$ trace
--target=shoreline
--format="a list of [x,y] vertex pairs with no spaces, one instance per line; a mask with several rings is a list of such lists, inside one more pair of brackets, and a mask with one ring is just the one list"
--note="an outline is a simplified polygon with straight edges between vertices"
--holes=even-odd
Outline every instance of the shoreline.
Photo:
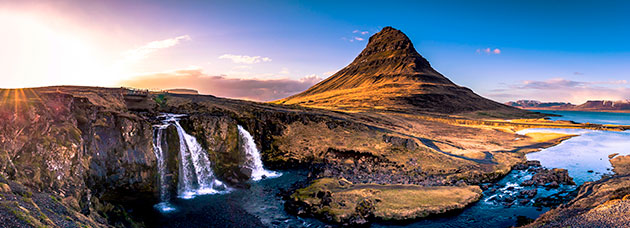
[[517,108],[530,111],[560,111],[579,112],[588,112],[607,113],[626,113],[630,114],[630,110],[585,110],[565,109],[549,109],[541,108],[531,109],[527,108],[515,107]]

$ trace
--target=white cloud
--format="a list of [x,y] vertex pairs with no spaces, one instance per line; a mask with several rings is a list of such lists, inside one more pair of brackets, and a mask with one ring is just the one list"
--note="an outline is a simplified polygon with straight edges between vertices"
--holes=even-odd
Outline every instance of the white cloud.
[[493,48],[485,48],[481,49],[476,49],[476,53],[479,54],[489,54],[487,55],[496,54],[501,54],[501,49],[497,48],[491,49]]
[[322,76],[326,78],[330,76],[331,76],[337,72],[338,71],[329,71],[322,73]]
[[271,62],[272,60],[271,58],[258,56],[237,55],[229,54],[225,54],[220,56],[219,55],[219,59],[228,59],[235,63],[252,64],[264,62]]
[[365,40],[364,39],[360,37],[354,37],[354,40],[361,41]]
[[323,80],[323,78],[316,74],[312,74],[303,77],[298,80],[301,82],[311,84],[315,84]]
[[286,74],[284,75],[289,74],[290,74],[290,72],[288,68],[284,67],[283,67],[279,73],[282,74]]
[[233,69],[253,69],[253,67],[249,65],[241,65],[233,67]]
[[140,47],[130,50],[123,52],[124,59],[127,61],[138,61],[147,58],[150,54],[159,50],[171,47],[176,45],[182,41],[192,40],[189,35],[183,35],[177,37],[163,40],[155,41],[150,42]]
[[173,71],[140,75],[126,81],[120,82],[120,85],[141,88],[165,89],[180,88],[189,88],[197,90],[203,94],[211,94],[217,96],[262,101],[269,101],[284,98],[302,92],[321,80],[322,79],[316,76],[307,76],[298,80],[290,79],[270,79],[248,78],[235,78],[222,75],[213,75],[205,73],[200,69],[183,69]]
[[358,34],[365,35],[369,33],[370,32],[366,31],[354,30],[353,33]]

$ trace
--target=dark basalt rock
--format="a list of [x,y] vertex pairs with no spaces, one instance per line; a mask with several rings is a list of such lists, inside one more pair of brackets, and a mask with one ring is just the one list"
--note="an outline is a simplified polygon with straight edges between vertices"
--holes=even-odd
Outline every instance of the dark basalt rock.
[[515,170],[526,170],[530,168],[534,168],[541,167],[541,165],[539,161],[535,160],[528,160],[528,161],[514,165],[512,169]]
[[554,169],[548,170],[550,169],[539,168],[530,180],[524,181],[521,185],[525,186],[529,186],[534,185],[543,186],[551,188],[555,188],[559,187],[559,184],[572,185],[576,185],[572,178],[568,175],[568,171],[565,169]]
[[407,138],[403,138],[395,136],[387,135],[383,135],[383,141],[390,143],[395,146],[399,146],[407,148],[409,150],[415,150],[417,147],[418,149],[418,145],[413,139]]
[[527,190],[523,190],[519,192],[519,197],[522,198],[530,198],[530,199],[535,197],[538,191],[537,189],[531,189]]

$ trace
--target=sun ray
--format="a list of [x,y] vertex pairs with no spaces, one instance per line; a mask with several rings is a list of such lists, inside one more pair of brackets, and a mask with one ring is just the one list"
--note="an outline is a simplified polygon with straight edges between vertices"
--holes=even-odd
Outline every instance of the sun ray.
[[2,105],[6,104],[9,98],[9,96],[10,90],[8,89],[3,89],[1,95],[2,93],[1,98],[2,100],[0,101],[0,105]]

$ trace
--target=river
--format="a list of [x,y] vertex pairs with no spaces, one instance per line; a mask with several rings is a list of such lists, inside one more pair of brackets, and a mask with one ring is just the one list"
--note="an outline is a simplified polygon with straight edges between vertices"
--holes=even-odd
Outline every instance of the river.
[[[285,212],[281,194],[283,190],[290,189],[294,183],[306,180],[307,172],[299,170],[282,170],[280,177],[251,181],[250,189],[235,189],[227,193],[196,196],[192,199],[173,199],[171,203],[177,210],[166,213],[155,213],[157,218],[147,225],[162,227],[323,227],[327,225],[315,219],[296,217]],[[507,227],[515,225],[519,216],[523,218],[535,218],[550,209],[536,204],[534,198],[529,201],[516,197],[520,190],[537,188],[536,198],[551,196],[557,193],[574,190],[577,186],[562,186],[558,189],[547,189],[543,187],[523,187],[518,184],[534,175],[525,170],[514,170],[492,187],[484,191],[484,196],[480,201],[461,211],[438,217],[401,224],[373,224],[372,227]],[[608,155],[614,153],[629,154],[624,148],[630,148],[630,132],[616,132],[573,129],[529,129],[518,133],[537,132],[560,132],[580,135],[551,148],[544,149],[539,152],[528,154],[527,158],[531,160],[539,160],[545,168],[567,168],[570,175],[578,185],[585,182],[599,179],[603,175],[611,172]],[[568,114],[563,117],[553,117],[557,119],[565,119],[575,121],[608,124],[630,124],[630,114],[615,113],[559,112],[553,111],[557,114]]]

